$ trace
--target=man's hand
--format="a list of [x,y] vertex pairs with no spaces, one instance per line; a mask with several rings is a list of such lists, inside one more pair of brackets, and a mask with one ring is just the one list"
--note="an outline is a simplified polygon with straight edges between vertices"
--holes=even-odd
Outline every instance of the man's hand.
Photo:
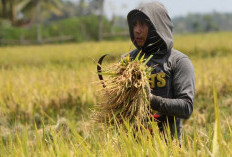
[[149,96],[150,104],[150,105],[153,110],[158,110],[160,106],[160,99],[161,97],[154,95],[150,92]]

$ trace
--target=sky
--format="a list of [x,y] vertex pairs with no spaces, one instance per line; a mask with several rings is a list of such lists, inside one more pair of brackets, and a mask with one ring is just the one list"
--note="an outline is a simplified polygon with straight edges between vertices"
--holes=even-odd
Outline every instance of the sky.
[[[158,1],[162,2],[166,7],[171,17],[182,16],[186,15],[190,13],[207,13],[215,11],[218,12],[224,12],[228,13],[228,12],[232,13],[232,0],[157,0]],[[104,12],[107,17],[111,18],[113,14],[118,15],[120,15],[126,17],[127,13],[131,10],[137,7],[141,3],[151,2],[155,0],[105,0],[104,8]]]

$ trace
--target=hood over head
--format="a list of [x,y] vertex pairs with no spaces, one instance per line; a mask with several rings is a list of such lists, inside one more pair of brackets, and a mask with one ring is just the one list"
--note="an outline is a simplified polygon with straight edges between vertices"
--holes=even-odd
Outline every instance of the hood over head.
[[[150,3],[147,3],[140,6],[140,7],[129,12],[127,16],[128,25],[129,25],[130,36],[132,41],[136,47],[136,48],[140,50],[142,49],[145,53],[149,53],[162,54],[169,52],[172,49],[173,45],[173,40],[172,31],[173,25],[167,11],[162,3],[158,2],[154,2]],[[150,25],[147,39],[143,47],[139,47],[134,41],[133,26],[133,21],[135,20],[136,16],[139,12],[145,15],[144,17],[147,17],[150,23]],[[161,41],[159,39],[163,40],[159,44],[163,45],[162,48],[157,48],[157,40]],[[157,37],[158,34],[158,39],[153,37]]]

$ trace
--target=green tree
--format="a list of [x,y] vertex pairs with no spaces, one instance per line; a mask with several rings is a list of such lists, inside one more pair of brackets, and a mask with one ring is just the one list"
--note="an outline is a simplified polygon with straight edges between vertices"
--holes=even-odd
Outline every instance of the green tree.
[[6,19],[10,19],[12,23],[13,24],[14,24],[17,17],[15,16],[17,16],[16,13],[17,15],[16,8],[17,0],[1,0],[1,4],[0,7],[2,11],[0,15],[1,18]]
[[217,25],[215,21],[211,15],[204,15],[203,18],[206,24],[205,29],[206,32],[214,31],[218,31],[219,30],[219,26]]
[[63,6],[61,0],[24,0],[24,4],[20,11],[28,18],[30,18],[32,23],[35,23],[37,28],[37,41],[38,43],[42,43],[41,27],[41,23],[42,23],[44,19],[48,18],[52,13],[58,15],[62,15],[62,11],[61,10]]
[[0,8],[2,11],[0,14],[1,17],[3,18],[7,18],[8,13],[7,15],[8,10],[7,5],[7,0],[1,0],[0,7]]
[[89,11],[93,14],[97,14],[99,18],[98,17],[99,21],[98,19],[99,22],[98,27],[98,40],[100,41],[102,40],[103,24],[104,8],[104,0],[92,0],[90,3],[89,7]]
[[48,17],[51,13],[56,14],[62,14],[62,11],[61,13],[60,8],[62,8],[62,0],[1,0],[0,3],[0,9],[2,10],[0,14],[0,18],[2,18],[7,19],[11,21],[12,25],[17,25],[17,21],[19,20],[17,15],[20,13],[22,13],[23,14],[25,18],[27,18],[31,19],[31,21],[35,20],[38,14],[37,9],[39,5],[40,9],[41,7],[39,17],[40,15],[43,19],[44,18]]

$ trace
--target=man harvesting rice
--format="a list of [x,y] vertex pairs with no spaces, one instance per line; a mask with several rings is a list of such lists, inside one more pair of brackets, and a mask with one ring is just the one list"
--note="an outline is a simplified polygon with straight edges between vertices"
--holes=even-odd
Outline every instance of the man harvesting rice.
[[175,124],[177,128],[178,137],[180,140],[182,126],[181,123],[181,118],[187,119],[192,115],[195,86],[194,68],[189,58],[185,55],[177,50],[173,49],[172,22],[163,4],[157,2],[145,4],[129,12],[127,18],[131,39],[137,49],[136,49],[129,53],[131,58],[134,59],[140,51],[147,59],[150,55],[154,55],[148,62],[146,66],[155,67],[151,74],[150,81],[151,94],[150,95],[150,105],[152,109],[158,111],[153,117],[157,119],[159,128],[162,133],[164,125],[168,123],[171,131],[172,136],[175,132]]

